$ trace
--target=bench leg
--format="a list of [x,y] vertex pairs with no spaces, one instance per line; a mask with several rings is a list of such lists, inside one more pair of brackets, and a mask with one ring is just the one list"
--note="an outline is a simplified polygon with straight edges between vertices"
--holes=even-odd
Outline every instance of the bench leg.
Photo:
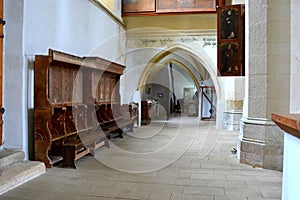
[[134,132],[133,127],[134,129],[134,123],[130,125],[130,131],[133,132]]
[[63,167],[70,167],[76,169],[75,162],[76,151],[75,146],[64,146],[62,151],[64,152],[62,152],[63,158]]
[[104,141],[104,146],[105,146],[109,148],[110,148],[109,141],[108,139]]
[[116,136],[122,139],[123,139],[123,131],[124,130],[120,129],[116,132],[118,132],[118,136]]

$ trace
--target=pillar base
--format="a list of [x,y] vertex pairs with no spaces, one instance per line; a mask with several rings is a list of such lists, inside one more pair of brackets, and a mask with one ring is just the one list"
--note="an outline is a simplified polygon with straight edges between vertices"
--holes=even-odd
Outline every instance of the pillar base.
[[283,161],[283,147],[284,135],[282,130],[278,128],[274,122],[270,120],[263,119],[241,118],[241,123],[239,139],[238,144],[238,156],[240,163],[248,164],[254,167],[261,167],[267,169],[282,171]]
[[240,129],[240,121],[242,117],[242,111],[238,110],[233,110],[231,111],[225,111],[223,115],[224,118],[223,123],[223,130],[230,131],[239,131]]

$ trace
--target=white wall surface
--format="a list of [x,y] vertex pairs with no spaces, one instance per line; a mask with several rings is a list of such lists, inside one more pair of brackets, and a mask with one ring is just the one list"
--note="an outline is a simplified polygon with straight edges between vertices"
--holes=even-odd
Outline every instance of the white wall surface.
[[[5,27],[5,37],[4,56],[4,106],[7,111],[4,116],[5,123],[4,130],[5,147],[10,148],[18,148],[23,149],[28,157],[28,137],[31,141],[33,132],[28,132],[28,129],[32,131],[32,116],[29,111],[33,109],[33,96],[27,95],[33,93],[32,70],[34,55],[39,54],[47,54],[49,48],[80,56],[98,56],[115,62],[124,63],[123,57],[119,57],[124,55],[124,39],[123,28],[110,17],[88,0],[5,0],[5,13],[7,24]],[[31,124],[28,124],[28,119]]]
[[24,2],[21,0],[6,0],[4,3],[4,13],[6,24],[4,27],[4,50],[3,79],[3,105],[6,110],[4,115],[3,136],[4,147],[11,148],[23,148],[24,144],[22,143],[27,141],[26,135],[22,133],[25,127],[26,121],[23,121],[25,113],[24,105],[26,97],[23,96],[24,87],[27,87],[24,85],[23,54],[23,35],[22,37],[23,29],[23,12]]
[[282,195],[282,200],[298,200],[300,196],[300,192],[299,188],[300,182],[300,175],[299,171],[300,167],[300,160],[295,158],[295,155],[299,155],[300,153],[300,139],[293,136],[285,132],[284,137],[284,153],[283,170],[283,174]]
[[188,75],[183,75],[184,72],[182,71],[173,70],[174,80],[174,86],[175,94],[177,99],[181,99],[184,98],[184,88],[195,88],[195,92],[196,90],[195,84],[192,79],[193,78],[186,76]]
[[81,56],[86,55],[97,55],[110,60],[114,60],[119,57],[118,50],[120,48],[119,39],[119,28],[120,26],[101,10],[88,1],[78,0],[24,0],[24,50],[26,55],[46,54],[49,48],[54,48],[62,51]]
[[291,39],[290,43],[291,53],[291,71],[290,75],[291,81],[290,92],[291,90],[290,96],[291,100],[290,105],[290,112],[293,113],[300,113],[300,93],[299,89],[300,81],[300,56],[299,52],[300,44],[300,22],[299,24],[300,14],[299,9],[300,5],[300,1],[298,0],[291,0],[291,12]]

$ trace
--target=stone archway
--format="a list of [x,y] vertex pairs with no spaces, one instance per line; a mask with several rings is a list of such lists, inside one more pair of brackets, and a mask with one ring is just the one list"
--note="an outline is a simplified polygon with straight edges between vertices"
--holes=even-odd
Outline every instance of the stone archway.
[[[148,63],[144,69],[143,73],[141,75],[138,85],[139,90],[142,91],[145,85],[146,84],[152,70],[155,66],[159,65],[162,60],[167,56],[173,53],[175,53],[178,55],[183,52],[187,53],[189,55],[206,69],[210,76],[215,87],[217,98],[217,118],[216,127],[219,129],[223,128],[222,127],[223,113],[225,106],[224,96],[224,92],[221,81],[220,80],[217,75],[217,68],[209,56],[205,52],[198,48],[196,49],[182,45],[174,45],[164,49],[159,52],[154,56],[152,58]],[[196,66],[197,71],[200,71],[200,67]]]

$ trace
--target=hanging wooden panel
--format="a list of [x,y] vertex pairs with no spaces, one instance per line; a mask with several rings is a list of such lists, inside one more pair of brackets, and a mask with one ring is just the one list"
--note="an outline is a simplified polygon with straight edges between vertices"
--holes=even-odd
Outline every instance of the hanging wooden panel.
[[218,16],[218,76],[244,76],[244,5],[231,5],[229,6],[222,6],[218,7],[218,12],[217,10]]

